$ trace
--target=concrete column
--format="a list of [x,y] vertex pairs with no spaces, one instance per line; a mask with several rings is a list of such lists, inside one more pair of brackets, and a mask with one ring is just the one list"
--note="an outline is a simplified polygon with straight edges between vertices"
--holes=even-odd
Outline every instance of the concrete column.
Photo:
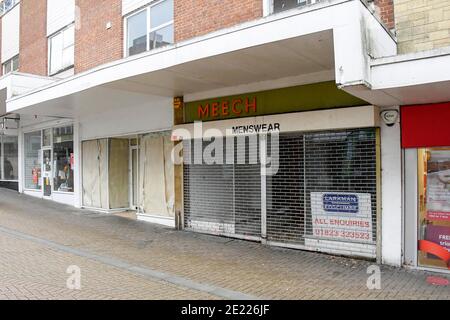
[[81,170],[82,166],[81,159],[82,159],[81,154],[81,149],[80,128],[80,124],[77,119],[73,124],[73,130],[74,159],[74,206],[81,209],[82,203],[82,185]]
[[[402,263],[402,249],[403,245],[402,228],[402,173],[401,150],[401,141],[400,120],[394,126],[389,127],[381,121],[381,127],[380,131],[381,139],[381,175],[382,179],[381,202],[381,247],[382,263],[399,267]],[[399,109],[397,106],[389,109]]]
[[24,173],[24,144],[23,133],[22,129],[19,124],[18,135],[18,191],[23,194],[24,184],[24,178],[25,180]]

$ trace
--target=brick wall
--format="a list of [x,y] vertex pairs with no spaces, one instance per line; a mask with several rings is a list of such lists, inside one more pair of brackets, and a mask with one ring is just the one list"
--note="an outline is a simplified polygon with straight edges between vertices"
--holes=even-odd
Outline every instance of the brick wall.
[[[75,73],[84,71],[105,63],[123,58],[123,28],[121,8],[122,4],[122,0],[76,0],[76,4],[79,8],[80,16],[80,23],[75,32]],[[108,22],[112,23],[110,30],[106,27]]]
[[47,67],[47,39],[46,35],[47,11],[47,0],[22,0],[20,7],[20,39],[19,68],[20,72],[42,75],[47,75],[48,72]]
[[443,47],[450,46],[450,1],[434,0],[394,0],[395,8],[395,17],[397,34],[399,46],[399,53],[407,53],[434,49]]
[[394,5],[393,0],[374,0],[374,3],[376,7],[376,11],[377,13],[384,23],[389,29],[393,29],[395,27],[394,14]]
[[256,19],[263,16],[262,0],[175,0],[175,41],[180,41],[228,27],[244,22]]

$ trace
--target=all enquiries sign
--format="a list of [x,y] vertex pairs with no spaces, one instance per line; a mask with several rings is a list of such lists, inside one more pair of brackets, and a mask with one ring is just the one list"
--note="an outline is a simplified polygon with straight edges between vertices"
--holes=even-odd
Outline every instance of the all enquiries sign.
[[311,199],[313,236],[319,238],[330,240],[353,241],[367,243],[373,243],[373,224],[372,219],[371,194],[359,193],[318,192],[311,192]]

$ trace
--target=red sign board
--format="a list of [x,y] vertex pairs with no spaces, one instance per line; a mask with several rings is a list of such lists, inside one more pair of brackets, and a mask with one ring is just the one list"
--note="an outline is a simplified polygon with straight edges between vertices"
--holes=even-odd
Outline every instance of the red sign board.
[[401,107],[402,146],[404,148],[438,147],[450,146],[450,127],[449,123],[450,119],[450,102],[445,103],[425,105],[407,106]]

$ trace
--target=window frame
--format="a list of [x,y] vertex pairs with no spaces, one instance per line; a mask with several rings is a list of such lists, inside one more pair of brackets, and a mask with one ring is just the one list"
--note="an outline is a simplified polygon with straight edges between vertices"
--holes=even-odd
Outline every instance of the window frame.
[[[2,64],[2,74],[5,75],[18,71],[20,67],[20,64],[19,55],[15,55],[15,56],[9,59]],[[11,64],[11,70],[7,72],[6,69],[6,68],[8,64]],[[17,62],[16,64],[16,68],[14,68],[14,64],[15,60]]]
[[[72,64],[65,66],[64,67],[63,60],[63,55],[65,50],[71,47],[75,48],[75,23],[72,23],[68,25],[57,31],[49,36],[48,37],[48,74],[49,76],[53,76],[63,72],[71,69],[74,68],[75,62],[75,53],[74,55]],[[63,43],[61,53],[61,68],[55,71],[52,70],[52,39],[59,35],[62,35],[63,39],[62,40]],[[71,28],[73,28],[74,32],[74,39],[73,44],[67,47],[64,47],[64,32]]]
[[3,0],[1,1],[0,2],[0,17],[2,16],[11,10],[19,3],[20,3],[20,0],[10,0],[10,4],[7,8],[6,4],[7,0]]
[[[266,2],[265,5],[268,6],[268,12],[266,12],[266,15],[270,15],[288,11],[302,6],[298,5],[296,7],[275,12],[275,0],[262,0]],[[320,0],[304,0],[300,2],[304,2],[307,4],[304,6],[307,6],[311,4],[314,4]],[[299,1],[301,0],[297,0],[297,4]]]
[[[24,174],[18,178],[22,182],[24,191],[33,192],[38,192],[43,195],[44,190],[42,180],[42,171],[40,178],[40,188],[36,189],[31,188],[27,188],[26,179],[26,173],[25,140],[25,135],[40,132],[40,144],[39,155],[38,157],[40,162],[38,167],[42,168],[42,160],[41,155],[43,150],[51,150],[51,161],[52,165],[51,178],[51,189],[52,197],[54,193],[55,194],[60,194],[75,195],[76,189],[74,180],[73,185],[73,191],[59,191],[54,189],[54,181],[53,181],[55,173],[54,160],[54,129],[62,128],[71,127],[72,140],[74,152],[75,154],[75,124],[71,121],[56,124],[43,127],[35,128],[30,129],[23,132],[22,135],[23,142],[22,147],[18,149],[18,153],[22,155],[22,161],[19,161],[18,165],[22,168]],[[50,130],[50,145],[44,145],[44,141],[43,136],[45,130]],[[75,169],[73,169],[74,173],[75,175]]]
[[123,55],[125,58],[130,57],[135,55],[129,55],[128,50],[129,52],[128,43],[128,20],[132,17],[145,11],[146,13],[146,26],[147,24],[146,33],[146,51],[139,54],[157,49],[150,49],[150,33],[157,31],[171,25],[174,25],[174,13],[173,11],[172,19],[165,23],[151,29],[151,8],[156,6],[166,1],[174,1],[172,0],[158,0],[152,2],[144,7],[138,9],[124,16],[124,35],[123,40],[124,38],[123,49]]
[[[5,182],[18,182],[19,180],[18,172],[16,172],[16,179],[7,179],[5,178],[4,165],[4,160],[5,156],[4,149],[4,139],[5,135],[3,134],[1,135],[0,136],[0,181]],[[17,169],[18,171],[20,165],[18,160],[19,156],[18,137],[19,136],[11,136],[16,138],[17,140]]]

